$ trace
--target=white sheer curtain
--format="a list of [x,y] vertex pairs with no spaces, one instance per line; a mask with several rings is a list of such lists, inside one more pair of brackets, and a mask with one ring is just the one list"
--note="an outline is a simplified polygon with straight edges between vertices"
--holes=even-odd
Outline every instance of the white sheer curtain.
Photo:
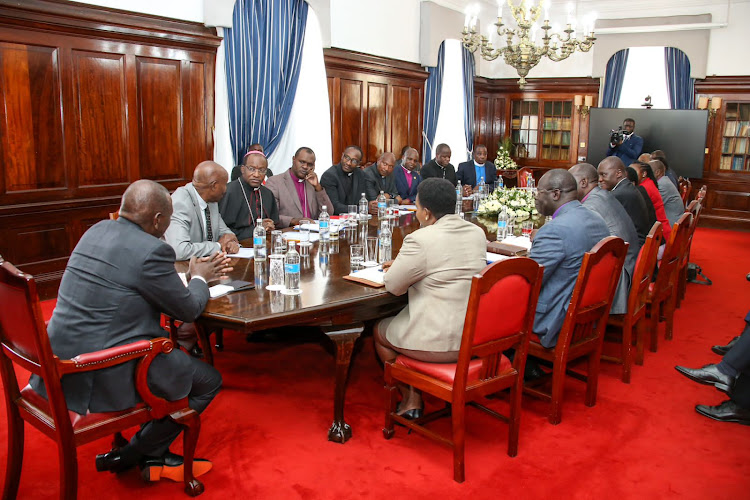
[[[234,165],[234,157],[232,149],[229,131],[228,102],[228,98],[225,67],[225,60],[224,43],[222,39],[221,44],[217,51],[215,83],[214,87],[215,91],[215,122],[213,134],[214,142],[214,148],[213,155],[214,161],[220,164],[230,173]],[[218,36],[223,37],[223,28],[216,27]]]
[[464,127],[464,105],[463,70],[462,63],[461,42],[457,40],[445,40],[445,64],[437,128],[432,152],[434,157],[437,144],[445,143],[450,146],[452,154],[451,163],[455,166],[469,158]]
[[635,108],[640,109],[647,96],[651,96],[654,109],[671,109],[668,91],[665,64],[665,52],[663,47],[630,47],[621,94],[617,108]]
[[277,148],[269,159],[269,166],[276,176],[291,167],[293,155],[298,148],[304,146],[311,148],[316,154],[316,171],[319,176],[332,165],[330,112],[326,73],[323,56],[323,48],[318,18],[314,10],[310,7],[308,14],[299,80],[289,123]]

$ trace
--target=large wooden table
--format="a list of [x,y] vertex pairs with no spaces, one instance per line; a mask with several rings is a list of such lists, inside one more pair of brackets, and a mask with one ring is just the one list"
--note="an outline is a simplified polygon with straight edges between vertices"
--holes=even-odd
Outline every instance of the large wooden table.
[[[280,292],[267,290],[267,264],[257,263],[250,259],[236,259],[230,278],[255,282],[255,289],[233,293],[210,301],[197,324],[204,329],[226,328],[245,333],[277,327],[295,325],[318,326],[334,342],[336,353],[333,423],[328,432],[328,440],[345,443],[352,435],[351,427],[344,421],[344,404],[346,385],[353,348],[364,329],[364,322],[395,314],[406,305],[407,295],[397,297],[380,288],[366,286],[343,279],[350,271],[349,246],[354,243],[362,243],[364,236],[377,236],[377,217],[364,223],[360,222],[357,227],[342,231],[338,240],[326,244],[314,242],[309,255],[301,260],[301,294],[296,296],[284,295]],[[393,257],[395,258],[405,236],[419,227],[415,214],[401,215],[393,230]],[[488,238],[494,240],[494,226],[485,227],[478,223],[488,234]],[[209,346],[204,346],[207,357],[211,355]],[[251,241],[242,243],[251,246]]]

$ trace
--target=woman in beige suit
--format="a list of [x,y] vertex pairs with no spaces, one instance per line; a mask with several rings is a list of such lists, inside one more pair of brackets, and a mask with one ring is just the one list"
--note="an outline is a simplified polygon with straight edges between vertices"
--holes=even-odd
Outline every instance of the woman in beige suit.
[[[384,264],[386,289],[395,295],[401,295],[408,292],[409,303],[398,315],[380,320],[374,328],[376,350],[382,362],[393,361],[400,353],[420,361],[449,363],[457,361],[472,278],[486,266],[486,240],[483,230],[454,214],[455,200],[455,187],[445,179],[431,178],[420,183],[416,197],[417,215],[421,228],[405,238],[398,255],[393,262]],[[411,387],[401,387],[402,401],[397,412],[410,418],[420,418],[423,406],[421,395]]]

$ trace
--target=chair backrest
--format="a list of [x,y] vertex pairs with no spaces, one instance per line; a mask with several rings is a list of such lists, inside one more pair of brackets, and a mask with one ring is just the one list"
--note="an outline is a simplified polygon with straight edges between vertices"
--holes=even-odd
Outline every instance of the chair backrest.
[[659,266],[657,277],[653,287],[652,296],[656,296],[665,292],[675,284],[676,273],[677,273],[686,248],[689,230],[692,220],[692,214],[686,211],[674,225],[668,241],[667,242]]
[[663,241],[663,232],[661,223],[657,221],[652,227],[639,253],[632,278],[628,304],[628,310],[627,314],[634,318],[639,318],[645,314],[649,290],[657,260],[659,248]]
[[117,210],[117,211],[109,213],[109,219],[112,220],[117,220],[119,217],[119,210]]
[[706,197],[707,193],[707,186],[704,184],[699,190],[696,196],[696,200],[701,201]]
[[9,262],[5,261],[0,257],[0,364],[6,395],[6,404],[10,404],[18,399],[20,390],[13,367],[14,363],[43,379],[56,423],[67,414],[66,405],[61,386],[57,359],[53,354],[44,322],[34,277],[19,270]]
[[501,352],[515,346],[518,359],[525,362],[525,355],[528,348],[528,339],[532,329],[544,269],[532,259],[523,256],[493,263],[473,277],[465,321],[455,381],[456,386],[465,385],[469,364],[472,359],[478,357],[484,360],[481,376],[482,380],[496,375]]
[[610,306],[617,287],[626,255],[628,244],[618,237],[610,236],[603,239],[593,247],[591,251],[585,254],[583,260],[563,325],[557,343],[557,349],[565,349],[578,343],[598,337],[602,335],[608,319]]
[[680,194],[684,205],[686,205],[690,195],[691,189],[691,184],[690,180],[686,178],[680,177],[678,182]]
[[517,184],[518,187],[528,187],[528,178],[530,174],[533,178],[533,173],[532,169],[524,167],[519,170],[518,169],[517,178],[518,181]]
[[682,265],[687,265],[689,258],[692,241],[695,231],[696,230],[702,209],[703,203],[697,200],[693,200],[689,205],[686,212],[691,213],[693,217],[689,227],[688,234],[683,253]]

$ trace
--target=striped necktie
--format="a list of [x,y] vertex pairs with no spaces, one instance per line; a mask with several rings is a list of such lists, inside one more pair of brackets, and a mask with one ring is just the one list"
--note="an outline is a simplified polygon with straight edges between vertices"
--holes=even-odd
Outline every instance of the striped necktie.
[[207,241],[213,241],[213,236],[211,220],[210,211],[209,207],[207,206],[205,210],[205,214],[207,231],[206,230],[207,237]]

